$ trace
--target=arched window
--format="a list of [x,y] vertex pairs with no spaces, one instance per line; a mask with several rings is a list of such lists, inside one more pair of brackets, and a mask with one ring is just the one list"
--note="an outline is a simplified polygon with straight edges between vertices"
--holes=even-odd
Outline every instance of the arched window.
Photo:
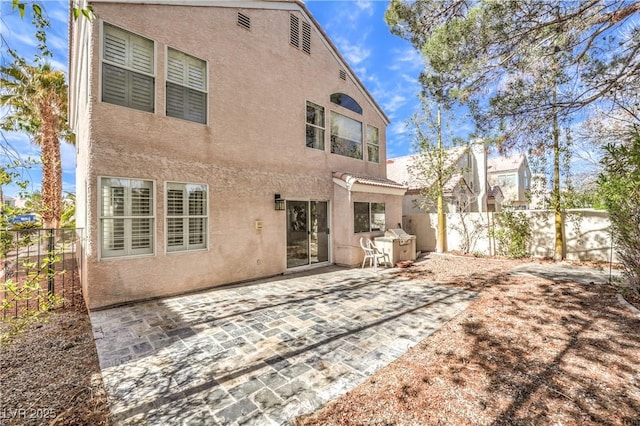
[[341,93],[335,93],[330,96],[330,101],[345,108],[362,115],[362,107],[351,97],[345,94]]

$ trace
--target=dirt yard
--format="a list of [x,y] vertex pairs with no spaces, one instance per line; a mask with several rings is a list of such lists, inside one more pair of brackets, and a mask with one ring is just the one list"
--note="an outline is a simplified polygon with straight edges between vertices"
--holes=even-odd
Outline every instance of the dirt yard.
[[479,292],[480,296],[467,310],[358,387],[312,415],[298,420],[298,425],[424,425],[431,424],[454,425],[557,425],[640,425],[640,317],[618,303],[615,289],[607,285],[581,285],[570,282],[555,282],[530,276],[511,276],[503,273],[516,264],[512,261],[480,259],[430,255],[431,259],[408,270],[405,274]]
[[55,312],[45,316],[45,320],[32,323],[27,330],[9,344],[0,347],[0,425],[110,425],[108,407],[100,373],[96,350],[87,313],[80,302],[73,308]]
[[[358,387],[313,415],[296,421],[302,425],[392,424],[405,425],[442,424],[446,425],[487,424],[640,425],[640,318],[618,303],[615,289],[608,286],[584,285],[568,282],[557,283],[529,276],[511,276],[504,273],[521,262],[505,260],[430,255],[426,261],[398,273],[479,292],[479,298],[465,311],[434,334]],[[11,344],[0,348],[0,424],[108,425],[109,416],[88,316],[83,310],[68,310],[50,314],[48,322],[36,324]]]

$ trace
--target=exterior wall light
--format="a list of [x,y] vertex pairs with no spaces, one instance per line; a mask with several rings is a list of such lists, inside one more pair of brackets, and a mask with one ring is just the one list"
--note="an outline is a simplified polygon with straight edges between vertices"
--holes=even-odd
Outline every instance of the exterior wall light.
[[285,209],[285,200],[281,198],[280,194],[275,194],[274,198],[275,206],[275,210],[280,211],[286,210]]

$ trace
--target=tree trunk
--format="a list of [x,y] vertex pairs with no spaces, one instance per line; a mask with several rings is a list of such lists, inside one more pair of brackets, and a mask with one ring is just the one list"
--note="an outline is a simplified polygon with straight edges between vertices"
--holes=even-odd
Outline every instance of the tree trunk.
[[439,253],[447,252],[446,216],[444,213],[443,186],[443,176],[444,172],[443,169],[444,165],[442,147],[442,135],[441,112],[440,104],[438,105],[437,116],[438,160],[437,175],[437,210],[438,222],[437,241],[436,252]]
[[41,110],[42,114],[42,130],[40,143],[41,149],[42,173],[42,209],[41,213],[43,222],[45,228],[58,228],[60,224],[62,196],[62,173],[59,134],[53,122],[54,116],[49,105],[43,105]]
[[560,180],[560,155],[558,116],[555,113],[553,123],[554,162],[553,177],[553,190],[552,190],[554,214],[555,218],[555,239],[554,260],[559,261],[564,260],[564,248],[563,233],[564,223],[561,205]]

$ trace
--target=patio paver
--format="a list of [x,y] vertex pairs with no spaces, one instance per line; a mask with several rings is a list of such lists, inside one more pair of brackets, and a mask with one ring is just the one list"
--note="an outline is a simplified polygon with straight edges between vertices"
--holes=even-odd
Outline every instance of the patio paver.
[[376,371],[394,360],[464,309],[477,294],[467,291],[399,277],[387,271],[375,273],[369,270],[329,267],[310,273],[296,274],[229,287],[94,312],[90,314],[103,377],[115,423],[170,424],[285,424],[297,415],[313,411],[359,384]]

